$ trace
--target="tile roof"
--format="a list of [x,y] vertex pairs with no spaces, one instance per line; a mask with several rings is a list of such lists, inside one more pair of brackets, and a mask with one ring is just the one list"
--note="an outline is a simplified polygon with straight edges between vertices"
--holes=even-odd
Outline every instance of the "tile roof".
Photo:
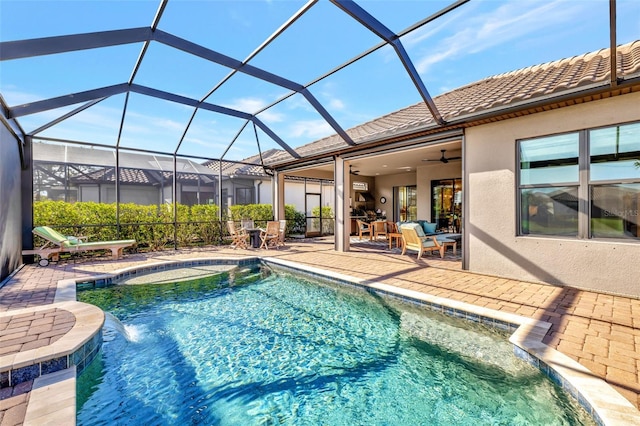
[[[444,120],[451,121],[466,116],[487,112],[526,101],[540,100],[586,86],[610,81],[609,70],[610,52],[608,48],[574,57],[563,59],[489,77],[443,94],[433,99]],[[434,128],[436,124],[423,101],[350,129],[346,131],[357,144],[363,144],[399,135]],[[617,77],[627,79],[640,76],[640,40],[617,47]],[[334,151],[349,146],[335,133],[330,136],[294,149],[303,157]],[[282,151],[269,158],[269,164],[276,164],[288,161],[292,158],[288,153]]]
[[[243,160],[240,162],[222,161],[222,170],[225,175],[260,176],[267,176],[263,168],[260,155],[256,154]],[[268,164],[271,157],[276,156],[291,159],[293,158],[286,152],[275,149],[271,149],[266,151],[262,152],[262,158],[265,164]],[[218,173],[220,169],[220,161],[208,161],[202,164]]]

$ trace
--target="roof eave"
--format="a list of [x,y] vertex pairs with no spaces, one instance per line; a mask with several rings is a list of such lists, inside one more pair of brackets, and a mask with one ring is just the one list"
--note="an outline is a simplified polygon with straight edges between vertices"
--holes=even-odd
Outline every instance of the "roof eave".
[[409,139],[414,136],[421,137],[429,133],[435,134],[442,133],[458,128],[471,127],[492,120],[498,121],[510,118],[515,114],[527,114],[537,112],[532,110],[556,105],[560,103],[580,100],[589,101],[584,98],[625,90],[640,84],[640,74],[617,80],[618,84],[614,88],[608,80],[579,87],[515,102],[456,117],[457,118],[446,117],[447,125],[442,126],[434,122],[421,126],[417,126],[406,131],[369,139],[363,142],[359,142],[357,146],[340,149],[331,149],[313,154],[293,161],[275,162],[269,165],[276,169],[283,169],[315,161],[327,160],[333,156],[356,152],[404,139]]

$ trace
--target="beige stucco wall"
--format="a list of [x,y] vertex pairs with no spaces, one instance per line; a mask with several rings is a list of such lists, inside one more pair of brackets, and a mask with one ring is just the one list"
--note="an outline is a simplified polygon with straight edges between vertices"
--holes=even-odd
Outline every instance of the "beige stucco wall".
[[466,243],[469,249],[468,266],[471,271],[525,280],[546,282],[613,293],[640,296],[640,242],[620,242],[597,240],[516,236],[516,140],[531,137],[640,120],[640,93],[630,94],[467,129],[466,134],[466,189],[468,193],[468,216],[466,220]]

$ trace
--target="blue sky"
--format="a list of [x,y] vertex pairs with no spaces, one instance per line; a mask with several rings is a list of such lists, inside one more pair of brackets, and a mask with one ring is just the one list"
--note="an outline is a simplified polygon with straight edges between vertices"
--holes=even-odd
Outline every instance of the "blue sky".
[[[474,0],[402,37],[402,42],[432,97],[485,77],[608,47],[608,0],[505,1]],[[376,44],[381,40],[328,1],[320,0],[284,33],[251,60],[250,64],[305,85]],[[242,61],[306,2],[300,1],[190,1],[170,0],[157,28]],[[142,44],[132,44],[99,49],[1,62],[0,67],[0,91],[9,107],[128,81]],[[308,88],[344,130],[422,100],[393,50],[387,46]],[[159,0],[64,1],[0,0],[0,40],[7,41],[69,34],[150,26],[159,4]],[[201,98],[227,75],[230,70],[155,42],[149,48],[134,83],[197,99]],[[194,109],[132,93],[129,102],[119,146],[174,152]],[[335,133],[303,96],[295,94],[257,116],[290,146],[295,147]],[[114,96],[44,132],[40,136],[116,145],[125,95]],[[244,120],[199,110],[177,153],[218,159],[241,129]],[[290,92],[286,89],[237,73],[209,98],[210,102],[253,114]],[[359,5],[396,33],[452,3],[443,1],[375,1],[359,1]],[[618,45],[640,38],[640,0],[618,0]],[[253,126],[247,126],[224,158],[238,160],[258,153]],[[28,133],[80,105],[21,117],[19,121]],[[280,147],[265,134],[257,131],[262,150]]]

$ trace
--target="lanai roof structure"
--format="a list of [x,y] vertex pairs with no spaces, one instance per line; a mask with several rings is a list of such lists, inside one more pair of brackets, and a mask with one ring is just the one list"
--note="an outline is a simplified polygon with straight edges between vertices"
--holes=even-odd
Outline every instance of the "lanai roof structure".
[[[204,160],[239,160],[276,149],[283,151],[264,162],[274,165],[300,161],[326,151],[355,148],[362,143],[399,137],[408,132],[452,129],[515,108],[535,107],[535,100],[561,94],[594,93],[607,87],[625,86],[637,73],[637,45],[632,45],[637,5],[631,1],[614,1],[582,7],[572,4],[574,16],[567,22],[568,5],[500,2],[358,2],[341,0],[296,2],[255,2],[239,20],[233,2],[161,2],[43,2],[37,11],[24,2],[2,2],[0,101],[5,112],[2,118],[22,142],[29,138],[192,157]],[[499,55],[500,50],[512,45],[537,52],[535,63],[521,63],[517,55]],[[598,27],[598,36],[584,44],[582,27],[573,19],[581,14]],[[527,25],[546,34],[535,42],[508,32]],[[237,19],[236,31],[220,34],[223,20]],[[57,22],[46,22],[49,11],[55,9]],[[559,57],[571,58],[556,62],[542,61]],[[611,49],[617,52],[612,60],[608,53]],[[18,26],[11,22],[30,22]]]

